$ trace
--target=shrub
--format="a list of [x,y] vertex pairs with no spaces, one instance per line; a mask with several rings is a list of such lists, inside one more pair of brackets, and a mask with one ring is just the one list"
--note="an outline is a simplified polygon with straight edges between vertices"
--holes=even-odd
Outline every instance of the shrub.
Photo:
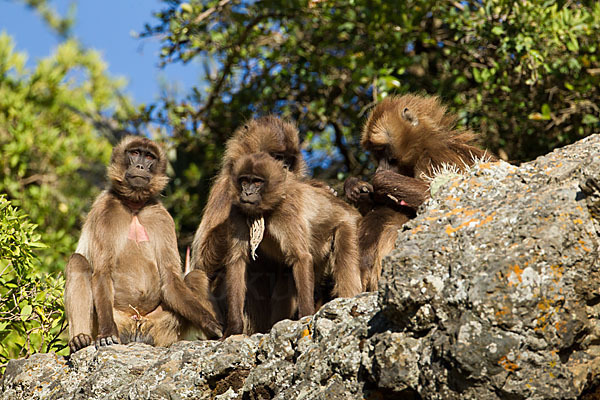
[[0,369],[3,371],[9,359],[28,356],[37,352],[57,351],[66,355],[67,350],[65,340],[60,337],[66,326],[63,302],[64,277],[59,274],[55,276],[39,272],[39,260],[35,253],[35,249],[47,247],[40,240],[40,235],[35,233],[36,225],[32,224],[25,215],[8,201],[4,195],[0,195]]

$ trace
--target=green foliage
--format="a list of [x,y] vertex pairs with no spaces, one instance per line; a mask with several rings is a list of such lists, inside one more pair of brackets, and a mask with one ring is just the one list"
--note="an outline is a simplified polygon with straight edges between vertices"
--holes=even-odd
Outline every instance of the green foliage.
[[146,109],[145,118],[167,125],[176,148],[174,164],[176,178],[167,199],[184,232],[193,232],[201,214],[200,207],[189,206],[202,203],[219,162],[224,141],[246,117],[272,112],[298,120],[306,145],[306,150],[317,177],[342,179],[348,174],[365,174],[368,170],[368,156],[361,152],[358,140],[365,115],[374,102],[391,93],[412,92],[438,94],[460,115],[460,123],[482,133],[483,144],[512,162],[526,161],[598,130],[600,74],[598,39],[600,32],[600,4],[594,2],[530,1],[491,0],[458,2],[359,0],[261,0],[252,2],[236,0],[182,1],[168,0],[163,11],[155,14],[159,21],[155,26],[147,25],[142,36],[160,36],[163,44],[161,55],[163,64],[196,60],[203,68],[202,82],[181,100],[165,97],[159,107]]
[[4,195],[0,195],[0,372],[3,371],[8,359],[27,356],[37,352],[58,351],[66,355],[66,342],[59,337],[65,327],[64,310],[62,297],[64,285],[64,279],[61,275],[51,276],[39,272],[39,261],[34,254],[34,250],[46,247],[40,240],[40,235],[35,232],[36,226],[30,223],[25,215],[10,204]]
[[102,135],[103,116],[108,110],[125,115],[127,104],[118,98],[118,89],[122,83],[111,79],[106,74],[106,66],[96,52],[83,50],[75,40],[69,40],[60,45],[53,56],[39,61],[34,71],[25,70],[25,54],[13,52],[13,45],[8,35],[0,34],[0,151],[3,156],[0,160],[0,193],[6,193],[13,204],[23,209],[41,229],[42,240],[50,245],[40,252],[41,268],[46,271],[62,271],[68,257],[75,249],[83,216],[100,187],[104,185],[105,166],[111,151],[110,141]]
[[61,36],[66,37],[68,36],[74,22],[75,8],[76,10],[75,3],[71,3],[67,17],[63,17],[50,6],[48,0],[21,0],[31,8],[37,12],[48,25],[52,29]]

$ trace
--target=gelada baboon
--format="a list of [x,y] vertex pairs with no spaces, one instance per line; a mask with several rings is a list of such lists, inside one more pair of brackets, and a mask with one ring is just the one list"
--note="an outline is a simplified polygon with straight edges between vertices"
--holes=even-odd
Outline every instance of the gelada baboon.
[[364,127],[361,140],[362,147],[373,155],[378,165],[371,184],[352,177],[345,182],[344,189],[347,198],[357,205],[363,216],[359,225],[360,265],[364,288],[369,291],[376,290],[381,270],[381,259],[392,250],[399,228],[415,215],[417,209],[429,196],[429,181],[444,166],[463,170],[479,159],[496,160],[491,154],[474,146],[476,136],[472,131],[454,129],[456,116],[447,112],[446,108],[437,97],[405,95],[400,97],[387,97],[373,109]]
[[221,336],[221,324],[203,307],[183,281],[173,219],[157,199],[168,180],[165,174],[167,162],[163,151],[150,139],[138,137],[127,137],[114,148],[108,172],[110,187],[98,196],[84,224],[76,252],[70,259],[66,268],[65,305],[69,327],[69,346],[73,352],[95,342],[99,346],[136,341],[163,346],[175,342],[186,319],[215,338]]
[[[230,191],[231,172],[235,161],[244,155],[260,152],[265,152],[278,161],[287,172],[304,178],[306,167],[300,152],[300,142],[297,128],[292,124],[271,115],[248,121],[237,129],[227,143],[221,169],[212,186],[201,222],[195,234],[192,246],[191,266],[192,270],[185,279],[189,286],[194,288],[196,295],[209,307],[217,318],[221,319],[222,310],[226,308],[226,295],[223,266],[228,249],[226,238],[232,202]],[[244,333],[264,332],[271,328],[273,315],[277,314],[272,305],[273,290],[287,280],[289,286],[294,286],[291,275],[266,256],[262,256],[259,260],[251,262],[253,267],[248,270],[247,284],[246,311],[244,318]],[[277,320],[292,317],[282,303]]]
[[255,153],[241,157],[234,163],[230,177],[230,193],[232,204],[225,241],[228,248],[225,265],[225,283],[227,295],[226,325],[225,336],[243,332],[243,318],[246,294],[246,275],[250,260],[263,255],[292,271],[295,291],[289,292],[287,287],[276,287],[274,292],[280,302],[287,293],[288,298],[297,298],[298,318],[315,313],[315,287],[329,274],[333,282],[332,297],[349,297],[361,292],[360,272],[358,267],[357,226],[360,215],[356,210],[331,194],[327,188],[316,187],[287,172],[282,162],[274,159],[266,153]]

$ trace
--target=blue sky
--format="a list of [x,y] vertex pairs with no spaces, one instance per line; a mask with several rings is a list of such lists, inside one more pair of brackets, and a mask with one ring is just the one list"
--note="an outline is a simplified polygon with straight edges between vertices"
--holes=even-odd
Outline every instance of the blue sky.
[[[131,32],[141,32],[145,23],[153,25],[158,21],[151,14],[162,9],[162,3],[157,0],[114,0],[92,1],[75,1],[77,7],[76,18],[73,34],[88,48],[96,49],[101,53],[111,75],[123,77],[129,82],[126,91],[138,103],[147,103],[156,99],[161,90],[161,82],[178,88],[179,92],[186,93],[191,86],[199,84],[200,70],[195,63],[169,65],[163,69],[158,67],[159,42],[157,38],[145,39],[136,39]],[[35,60],[50,55],[60,41],[59,37],[52,32],[35,12],[18,1],[0,0],[0,31],[4,31],[11,35],[16,44],[16,50],[28,53],[28,66],[35,66]],[[51,2],[52,6],[60,11],[66,10],[73,1],[56,0]]]

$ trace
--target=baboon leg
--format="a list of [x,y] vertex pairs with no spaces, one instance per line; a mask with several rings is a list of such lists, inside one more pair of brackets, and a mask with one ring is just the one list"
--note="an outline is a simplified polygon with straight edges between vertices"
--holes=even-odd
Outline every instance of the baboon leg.
[[376,291],[378,287],[378,283],[382,269],[382,260],[394,247],[398,234],[398,230],[410,219],[408,214],[401,213],[388,208],[383,207],[373,210],[363,217],[359,224],[359,241],[360,263],[361,280],[363,284],[363,289],[367,291]]
[[167,346],[175,342],[179,339],[182,328],[182,324],[179,316],[160,305],[154,310],[146,315],[138,315],[113,309],[114,319],[119,331],[119,339],[122,344],[133,343],[131,342],[144,343],[156,346]]
[[136,334],[137,326],[140,320],[141,320],[141,316],[132,316],[130,312],[123,312],[119,310],[113,308],[113,318],[118,331],[118,337],[121,344],[126,344],[132,342],[136,342]]
[[175,342],[179,339],[183,327],[180,318],[174,313],[160,306],[156,309],[147,315],[137,329],[137,341],[143,342],[157,346],[168,346]]
[[259,332],[263,333],[268,331],[271,326],[271,310],[273,306],[271,302],[271,294],[275,279],[275,272],[270,270],[267,265],[263,265],[257,262],[251,262],[246,273],[247,286],[244,311],[244,334],[251,334]]
[[65,307],[69,328],[69,346],[73,352],[92,344],[92,339],[94,335],[94,307],[91,282],[92,270],[90,265],[86,258],[80,254],[74,253],[70,258],[66,267],[66,278],[64,298]]
[[393,250],[398,233],[398,227],[394,226],[386,226],[384,228],[379,241],[375,247],[373,265],[371,272],[368,278],[367,287],[367,291],[376,291],[378,288],[378,283],[382,270],[382,259]]
[[332,275],[334,280],[333,297],[352,297],[362,291],[361,276],[359,267],[357,243],[357,234],[355,226],[347,223],[342,223],[336,231],[333,245],[332,262]]
[[285,271],[282,269],[278,271],[271,298],[271,326],[280,320],[294,318],[297,311],[297,298],[296,289],[290,271]]

